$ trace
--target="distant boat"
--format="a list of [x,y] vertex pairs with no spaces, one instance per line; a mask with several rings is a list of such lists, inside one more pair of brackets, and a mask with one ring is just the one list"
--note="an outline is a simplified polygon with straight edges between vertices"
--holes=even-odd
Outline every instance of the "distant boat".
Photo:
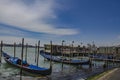
[[45,75],[43,76],[48,75],[50,75],[52,71],[52,67],[48,68],[45,68],[39,67],[35,65],[29,64],[25,61],[22,61],[23,66],[21,66],[21,59],[20,59],[16,57],[14,57],[16,58],[12,57],[6,53],[3,52],[4,60],[9,64],[19,68],[22,68],[23,70],[33,74],[40,75]]
[[44,52],[42,49],[40,52],[40,56],[41,55],[48,60],[51,60],[55,62],[59,62],[62,63],[62,62],[66,64],[78,65],[89,64],[90,60],[89,62],[89,59],[85,60],[80,59],[82,60],[69,59],[64,58],[63,60],[61,56],[53,56],[52,54],[52,59],[50,53]]

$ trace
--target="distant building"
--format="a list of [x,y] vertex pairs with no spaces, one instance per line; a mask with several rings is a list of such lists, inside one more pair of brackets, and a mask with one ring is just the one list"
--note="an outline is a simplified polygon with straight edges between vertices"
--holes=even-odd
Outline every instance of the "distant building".
[[99,47],[98,49],[98,53],[110,55],[112,55],[116,58],[120,58],[120,46],[105,46],[103,47]]
[[[66,45],[62,46],[63,45],[52,45],[52,53],[56,55],[60,55],[62,53],[66,55],[71,55],[69,54],[74,55],[80,55],[81,53],[84,54],[94,53],[97,54],[104,54],[113,55],[117,57],[115,58],[120,57],[120,46],[108,46],[98,47],[98,48],[94,45],[89,45],[86,47],[87,46],[83,46],[81,47],[80,45],[76,46],[69,45],[71,46]],[[44,47],[45,52],[49,52],[50,53],[51,52],[51,48],[50,44],[45,44]]]
[[[73,55],[74,56],[81,55],[82,52],[82,54],[91,53],[96,53],[97,51],[97,47],[94,46],[90,48],[85,46],[80,47],[82,46],[78,45],[79,46],[68,45],[70,46],[66,45],[62,46],[63,45],[52,45],[52,54],[57,55],[61,55],[63,53],[65,55]],[[51,45],[49,44],[45,44],[44,47],[45,52],[49,52],[50,54],[51,50]]]
[[[58,55],[62,53],[67,55],[72,54],[76,54],[82,52],[83,52],[81,47],[77,47],[70,45],[72,46],[63,45],[65,46],[59,45],[52,45],[52,53],[57,55],[58,53]],[[44,47],[45,52],[49,52],[50,54],[51,50],[51,45],[49,44],[45,44]]]
[[99,47],[98,49],[98,53],[108,54],[112,54],[116,52],[115,49],[115,47]]

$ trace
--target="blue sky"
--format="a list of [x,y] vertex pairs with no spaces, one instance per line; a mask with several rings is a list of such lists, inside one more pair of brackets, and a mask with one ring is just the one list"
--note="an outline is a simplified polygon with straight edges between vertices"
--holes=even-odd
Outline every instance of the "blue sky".
[[105,45],[103,46],[112,45],[119,45],[120,43],[120,1],[118,0],[18,0],[0,0],[0,40],[2,40],[6,43],[11,43],[15,42],[19,43],[23,37],[25,38],[25,42],[28,43],[33,44],[37,43],[38,39],[39,41],[40,39],[42,44],[49,43],[50,39],[51,41],[52,39],[55,44],[61,44],[61,41],[64,40],[66,41],[66,44],[70,44],[74,39],[76,45],[80,44],[81,42],[84,44],[91,43],[94,41],[96,45],[100,46]]

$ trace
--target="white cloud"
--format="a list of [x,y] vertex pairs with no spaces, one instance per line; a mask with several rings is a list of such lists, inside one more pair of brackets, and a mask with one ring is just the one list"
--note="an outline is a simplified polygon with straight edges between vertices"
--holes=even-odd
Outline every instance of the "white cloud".
[[77,34],[78,32],[77,30],[71,29],[57,28],[55,25],[49,24],[46,23],[45,19],[50,18],[48,19],[53,18],[57,18],[57,17],[54,12],[55,2],[54,0],[34,0],[36,1],[28,5],[23,2],[19,0],[0,0],[0,21],[1,23],[9,25],[23,29],[36,32],[40,32],[49,34],[64,35],[70,35]]

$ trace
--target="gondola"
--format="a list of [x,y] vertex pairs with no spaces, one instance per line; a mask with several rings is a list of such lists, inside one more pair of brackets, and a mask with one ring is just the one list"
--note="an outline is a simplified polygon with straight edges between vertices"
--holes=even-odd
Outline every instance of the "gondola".
[[79,65],[83,65],[91,63],[90,62],[90,60],[89,59],[85,60],[80,59],[78,60],[72,59],[68,59],[64,58],[64,60],[62,57],[58,56],[53,56],[52,54],[52,59],[50,53],[46,52],[45,53],[42,49],[40,52],[40,55],[44,57],[45,59],[55,61],[53,62],[58,62],[62,63],[62,62],[66,64]]
[[[8,54],[3,52],[3,56],[5,61],[9,64],[18,68],[22,68],[23,70],[36,75],[40,75],[45,76],[46,75],[50,75],[52,71],[52,67],[50,65],[50,68],[45,68],[39,67],[35,65],[29,64],[25,61],[23,61],[22,60],[17,57],[13,57],[9,55]],[[21,64],[21,60],[22,62],[22,66]]]

